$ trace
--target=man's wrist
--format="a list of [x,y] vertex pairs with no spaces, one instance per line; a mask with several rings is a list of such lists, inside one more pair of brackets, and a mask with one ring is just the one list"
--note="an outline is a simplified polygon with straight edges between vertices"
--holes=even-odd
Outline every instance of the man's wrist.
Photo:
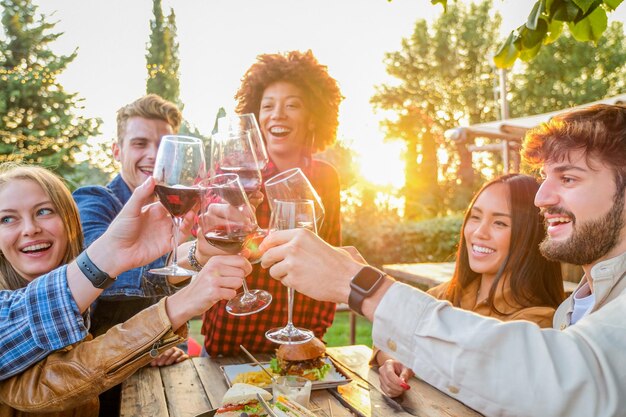
[[363,314],[369,321],[373,321],[376,309],[385,295],[388,290],[396,281],[388,275],[386,275],[380,285],[372,295],[364,300],[361,309]]

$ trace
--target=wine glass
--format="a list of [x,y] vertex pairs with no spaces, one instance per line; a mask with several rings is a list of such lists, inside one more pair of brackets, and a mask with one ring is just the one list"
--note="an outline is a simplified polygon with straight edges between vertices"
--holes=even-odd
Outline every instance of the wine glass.
[[218,135],[231,135],[246,132],[250,133],[250,139],[256,159],[260,163],[259,168],[263,169],[269,160],[264,141],[257,121],[253,113],[245,113],[247,114],[225,116],[217,119],[218,131]]
[[301,199],[313,201],[316,217],[316,224],[318,231],[323,222],[325,210],[320,197],[300,168],[293,168],[280,173],[267,180],[265,184],[265,189],[268,202],[272,211],[274,211],[275,201],[280,200],[296,200]]
[[213,139],[212,146],[212,160],[215,174],[233,173],[238,175],[246,193],[250,196],[261,189],[262,177],[261,171],[265,166],[267,161],[258,161],[252,141],[250,131],[241,131],[224,134],[216,134]]
[[156,181],[155,192],[161,203],[170,212],[174,224],[173,245],[173,264],[164,267],[150,270],[149,272],[159,275],[182,276],[189,276],[197,273],[177,265],[178,232],[182,223],[182,216],[199,204],[200,196],[198,184],[205,175],[205,164],[203,144],[201,140],[193,137],[177,135],[167,135],[162,137],[156,157],[153,175]]
[[[315,205],[312,200],[300,199],[294,200],[275,200],[270,221],[270,231],[291,229],[298,228],[305,228],[317,233],[315,209]],[[288,288],[288,322],[286,326],[281,328],[275,328],[268,330],[265,334],[266,338],[274,343],[283,344],[300,344],[306,342],[314,337],[313,332],[309,330],[295,327],[292,321],[294,290],[293,288]]]
[[[199,222],[204,236],[208,243],[228,253],[237,254],[244,250],[249,253],[258,249],[258,240],[265,236],[264,231],[259,231],[254,210],[250,204],[239,178],[236,174],[221,174],[202,181],[200,185],[202,200]],[[243,293],[238,294],[226,304],[226,310],[231,314],[239,316],[254,314],[268,307],[272,300],[271,294],[264,290],[249,290],[244,278],[243,283]],[[257,256],[253,252],[251,256]]]
[[252,113],[222,117],[217,120],[218,129],[213,142],[213,168],[216,174],[227,173],[235,173],[239,175],[241,182],[249,196],[261,188],[261,172],[265,167],[269,160],[268,156],[257,121]]

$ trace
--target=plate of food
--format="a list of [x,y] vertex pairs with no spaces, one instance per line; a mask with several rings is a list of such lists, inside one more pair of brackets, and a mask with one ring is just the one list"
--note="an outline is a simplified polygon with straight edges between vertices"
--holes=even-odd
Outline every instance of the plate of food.
[[263,417],[268,417],[268,408],[272,411],[272,415],[279,417],[317,417],[314,413],[307,408],[287,398],[280,396],[274,401],[272,401],[272,395],[265,390],[258,387],[242,383],[235,383],[224,395],[221,406],[216,409],[209,410],[196,416],[197,417],[239,417],[243,415]]
[[[281,345],[272,361],[261,363],[265,368],[276,376],[287,375],[296,375],[312,380],[312,390],[329,388],[348,383],[352,380],[344,374],[339,369],[325,353],[325,344],[315,337],[307,343],[294,345]],[[229,387],[236,383],[245,383],[271,390],[271,378],[261,370],[259,366],[254,363],[236,364],[220,366]]]

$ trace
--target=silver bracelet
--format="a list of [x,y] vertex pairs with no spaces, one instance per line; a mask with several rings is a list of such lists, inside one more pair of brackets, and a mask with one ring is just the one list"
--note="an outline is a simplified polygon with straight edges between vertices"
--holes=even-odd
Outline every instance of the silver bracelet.
[[188,253],[188,261],[190,265],[194,270],[199,272],[203,267],[198,261],[195,255],[195,253],[197,245],[197,240],[195,240],[190,247]]

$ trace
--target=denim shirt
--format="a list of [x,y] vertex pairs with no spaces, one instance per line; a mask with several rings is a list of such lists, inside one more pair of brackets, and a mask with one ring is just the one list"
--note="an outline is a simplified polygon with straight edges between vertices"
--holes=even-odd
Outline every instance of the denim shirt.
[[[73,197],[78,206],[86,248],[90,245],[105,232],[113,220],[117,216],[132,194],[128,186],[119,174],[105,187],[99,186],[85,186],[74,191]],[[128,297],[160,297],[171,294],[175,291],[174,287],[168,284],[167,277],[148,273],[150,269],[165,266],[167,254],[146,265],[127,271],[119,275],[115,283],[101,293],[100,298],[112,300]]]

